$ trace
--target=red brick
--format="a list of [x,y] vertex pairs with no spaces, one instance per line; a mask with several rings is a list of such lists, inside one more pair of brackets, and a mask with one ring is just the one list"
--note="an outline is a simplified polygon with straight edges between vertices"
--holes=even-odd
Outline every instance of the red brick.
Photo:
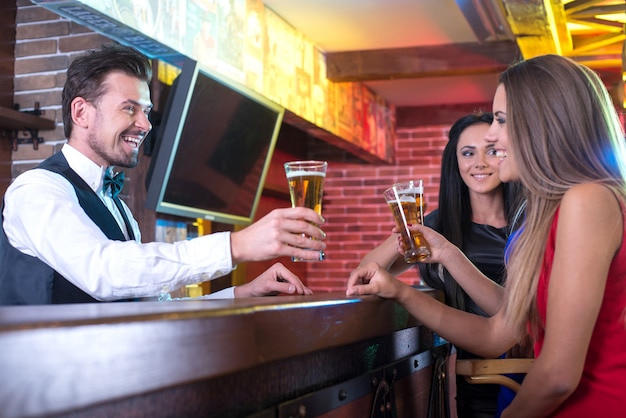
[[24,40],[46,38],[67,35],[70,33],[69,28],[69,22],[65,21],[53,21],[55,22],[19,25],[16,30],[16,40]]
[[61,102],[61,90],[49,90],[45,91],[32,93],[22,93],[16,92],[15,97],[15,102],[19,104],[21,109],[26,109],[33,108],[35,102],[39,102],[40,106],[44,107],[53,105],[57,104]]
[[57,41],[54,39],[43,39],[39,40],[31,41],[26,41],[18,42],[15,47],[15,58],[24,57],[30,57],[38,55],[47,55],[52,54],[57,52]]
[[[347,244],[343,246],[344,249],[348,251],[354,251],[354,252],[358,251],[364,254],[368,253],[370,251],[375,247],[375,243],[354,243],[352,244]],[[357,257],[359,260],[363,257]]]
[[100,48],[103,44],[107,44],[111,43],[110,38],[91,32],[85,34],[63,38],[59,39],[59,52],[77,52],[83,53],[87,50]]
[[63,71],[56,74],[56,80],[57,78],[56,85],[58,87],[63,87],[67,78],[66,71]]
[[16,15],[16,24],[22,24],[55,20],[60,20],[61,18],[59,15],[44,8],[40,6],[32,5],[28,7],[18,7]]
[[20,77],[16,77],[14,80],[16,92],[21,91],[51,89],[56,87],[56,75],[52,74],[39,74],[37,75],[28,75]]
[[64,130],[61,122],[59,121],[56,126],[54,130],[43,130],[39,131],[39,136],[43,138],[44,142],[59,141],[65,140]]
[[[71,21],[70,24],[70,33],[75,34],[87,33],[91,33],[94,32],[90,29],[86,27],[75,22]],[[109,39],[108,40],[108,44],[109,43],[113,42]]]
[[68,57],[63,55],[55,55],[51,56],[34,58],[24,58],[16,59],[15,64],[15,73],[18,75],[31,73],[66,70],[69,63]]
[[331,215],[344,214],[347,212],[346,208],[342,207],[336,207],[330,204],[323,208],[323,214],[326,215]]
[[425,157],[413,158],[402,161],[402,165],[407,165],[415,167],[428,167],[430,164],[430,160],[427,156],[423,156]]
[[425,156],[428,157],[433,157],[437,159],[440,159],[442,154],[442,150],[430,148],[421,148],[419,149],[414,149],[412,153],[412,155],[423,157]]

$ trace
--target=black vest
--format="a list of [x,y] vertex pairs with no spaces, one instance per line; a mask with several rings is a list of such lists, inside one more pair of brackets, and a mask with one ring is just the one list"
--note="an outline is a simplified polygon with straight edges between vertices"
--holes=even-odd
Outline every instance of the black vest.
[[[49,304],[82,303],[99,302],[64,278],[60,274],[37,258],[24,254],[10,245],[2,227],[0,229],[0,305],[26,305]],[[58,152],[41,163],[38,167],[60,174],[68,180],[74,188],[80,205],[85,212],[110,240],[126,241],[125,237],[113,215],[96,194],[78,174],[70,168],[63,154]],[[132,238],[132,229],[125,212],[121,211],[129,233]],[[5,222],[0,211],[0,219]],[[121,206],[116,202],[120,211]],[[58,251],[65,251],[62,247]]]

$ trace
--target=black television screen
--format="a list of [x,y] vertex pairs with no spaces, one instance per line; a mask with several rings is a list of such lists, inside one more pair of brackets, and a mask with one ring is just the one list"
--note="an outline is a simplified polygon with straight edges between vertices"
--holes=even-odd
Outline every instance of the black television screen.
[[284,108],[247,89],[200,69],[194,60],[186,59],[170,90],[155,141],[147,182],[146,207],[162,213],[234,224],[246,225],[252,222],[261,193],[284,113]]

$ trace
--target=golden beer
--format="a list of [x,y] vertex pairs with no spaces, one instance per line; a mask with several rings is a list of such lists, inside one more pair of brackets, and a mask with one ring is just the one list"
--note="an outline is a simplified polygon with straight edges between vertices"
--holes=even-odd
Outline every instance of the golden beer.
[[410,199],[411,200],[401,201],[399,205],[397,201],[392,201],[388,202],[389,207],[393,214],[396,226],[400,233],[405,251],[404,258],[406,262],[412,264],[426,260],[430,255],[428,244],[420,232],[409,228],[411,225],[421,224],[419,216],[420,212],[414,200]]
[[[316,212],[321,215],[322,211],[323,187],[326,174],[327,163],[322,161],[301,161],[299,162],[289,162],[284,165],[289,187],[290,198],[292,207],[307,207],[312,209]],[[325,254],[321,250],[319,260],[324,260]],[[306,261],[304,260],[292,257],[292,261]]]
[[325,173],[317,172],[295,171],[287,174],[290,196],[292,207],[298,207],[302,206],[310,208],[314,210],[321,215],[322,209],[323,187],[325,177]]
[[403,187],[405,188],[400,190],[406,190],[410,193],[414,193],[417,210],[417,219],[419,224],[423,224],[424,207],[423,196],[423,189],[422,180],[415,180],[404,183],[398,183],[399,187]]
[[422,196],[418,195],[416,195],[415,202],[416,200],[417,214],[417,219],[419,224],[423,224],[423,216],[424,208]]

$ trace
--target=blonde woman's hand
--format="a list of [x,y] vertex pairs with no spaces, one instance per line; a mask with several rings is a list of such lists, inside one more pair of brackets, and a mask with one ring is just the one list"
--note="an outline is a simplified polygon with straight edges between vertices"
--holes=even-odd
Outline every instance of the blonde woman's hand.
[[443,263],[449,256],[451,251],[455,251],[459,249],[445,238],[445,237],[433,229],[422,225],[415,225],[410,228],[420,232],[429,245],[431,253],[430,257],[423,261],[425,263]]
[[407,286],[399,281],[392,275],[376,263],[372,263],[357,267],[350,275],[348,279],[346,294],[348,296],[374,295],[388,299],[396,299],[402,286]]

